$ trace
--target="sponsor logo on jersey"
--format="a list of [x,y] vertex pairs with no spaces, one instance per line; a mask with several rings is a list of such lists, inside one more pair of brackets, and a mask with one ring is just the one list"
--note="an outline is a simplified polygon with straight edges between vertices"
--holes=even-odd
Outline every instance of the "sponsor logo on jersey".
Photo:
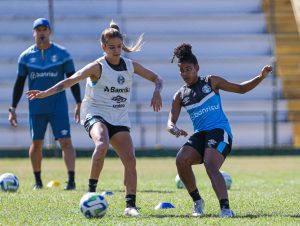
[[184,97],[182,101],[184,103],[182,104],[187,104],[190,100],[191,99],[187,96],[188,97]]
[[34,63],[38,60],[34,57],[33,57],[29,59],[29,60],[30,63]]
[[202,92],[205,93],[210,93],[211,91],[211,87],[208,85],[204,85],[202,88]]
[[118,79],[117,80],[120,85],[124,84],[125,80],[124,76],[120,75],[118,75]]
[[58,72],[31,72],[30,75],[30,79],[33,79],[31,80],[38,78],[42,78],[47,77],[51,78],[49,77],[56,77],[58,76]]
[[200,109],[199,111],[193,113],[192,112],[190,116],[192,120],[193,120],[198,117],[209,112],[214,111],[220,109],[219,103],[218,105],[215,105],[209,106],[205,108]]
[[120,93],[126,93],[130,92],[130,88],[126,87],[124,88],[110,87],[110,88],[106,86],[104,89],[104,92]]
[[123,97],[119,95],[117,96],[112,98],[112,100],[117,102],[118,103],[124,102],[128,99]]

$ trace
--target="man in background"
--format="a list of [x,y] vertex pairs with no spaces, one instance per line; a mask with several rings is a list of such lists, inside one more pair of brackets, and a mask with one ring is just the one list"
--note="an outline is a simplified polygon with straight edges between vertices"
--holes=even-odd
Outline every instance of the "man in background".
[[[45,90],[62,80],[66,77],[70,77],[75,71],[73,60],[67,50],[63,47],[50,41],[51,29],[49,21],[44,18],[38,18],[33,23],[33,36],[36,42],[27,49],[19,56],[18,65],[17,76],[13,90],[12,104],[9,108],[9,118],[10,124],[14,127],[18,127],[16,111],[17,105],[22,95],[26,78],[28,77],[28,82],[29,90]],[[68,171],[68,181],[65,190],[76,190],[75,178],[75,162],[76,154],[71,140],[67,101],[65,91],[44,99],[35,100],[29,102],[29,118],[30,130],[32,141],[29,151],[29,155],[31,162],[35,179],[34,190],[43,188],[43,183],[41,177],[42,150],[44,141],[44,138],[48,123],[50,123],[55,139],[59,141],[62,151],[63,158]],[[75,116],[75,121],[79,123],[81,100],[79,83],[70,88],[76,101]]]

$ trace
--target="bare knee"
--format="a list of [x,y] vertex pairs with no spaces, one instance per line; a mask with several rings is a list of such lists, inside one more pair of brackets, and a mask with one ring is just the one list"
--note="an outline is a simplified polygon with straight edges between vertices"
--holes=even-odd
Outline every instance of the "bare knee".
[[109,147],[109,144],[105,142],[101,141],[96,141],[95,143],[95,147],[94,152],[92,157],[93,161],[99,161],[105,158],[105,156]]
[[180,153],[178,153],[176,157],[176,164],[177,168],[183,168],[181,167],[191,166],[192,164],[192,162],[190,158],[189,157],[189,156],[184,155]]
[[214,164],[209,163],[205,163],[205,168],[208,175],[210,177],[219,173],[219,168]]

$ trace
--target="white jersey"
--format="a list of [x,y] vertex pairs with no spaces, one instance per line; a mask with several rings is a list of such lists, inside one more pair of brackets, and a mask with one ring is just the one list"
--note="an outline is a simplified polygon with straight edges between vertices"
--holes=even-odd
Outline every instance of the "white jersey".
[[127,70],[125,71],[117,71],[111,68],[103,56],[96,61],[102,66],[102,71],[100,79],[97,82],[93,83],[90,78],[87,78],[85,94],[81,107],[81,124],[84,124],[85,121],[93,116],[100,116],[109,123],[113,125],[120,126],[125,126],[130,127],[130,123],[128,115],[128,111],[130,103],[131,92],[132,84],[132,79],[134,72],[133,64],[131,60],[126,58],[122,57],[125,61]]

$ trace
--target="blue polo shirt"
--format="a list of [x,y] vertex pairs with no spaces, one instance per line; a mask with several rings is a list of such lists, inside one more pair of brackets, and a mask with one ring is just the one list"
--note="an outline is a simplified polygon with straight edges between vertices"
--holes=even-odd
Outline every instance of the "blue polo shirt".
[[[70,55],[65,48],[52,42],[50,48],[44,50],[44,60],[42,57],[42,51],[35,46],[37,45],[32,45],[21,54],[18,61],[18,68],[17,72],[18,76],[23,76],[28,77],[28,84],[29,90],[45,90],[51,87],[56,84],[60,81],[64,79],[66,74],[70,74],[75,72],[74,64],[72,59]],[[67,111],[68,109],[66,95],[65,91],[50,96],[43,99],[36,99],[29,102],[29,114],[37,114],[52,113],[58,111]]]

